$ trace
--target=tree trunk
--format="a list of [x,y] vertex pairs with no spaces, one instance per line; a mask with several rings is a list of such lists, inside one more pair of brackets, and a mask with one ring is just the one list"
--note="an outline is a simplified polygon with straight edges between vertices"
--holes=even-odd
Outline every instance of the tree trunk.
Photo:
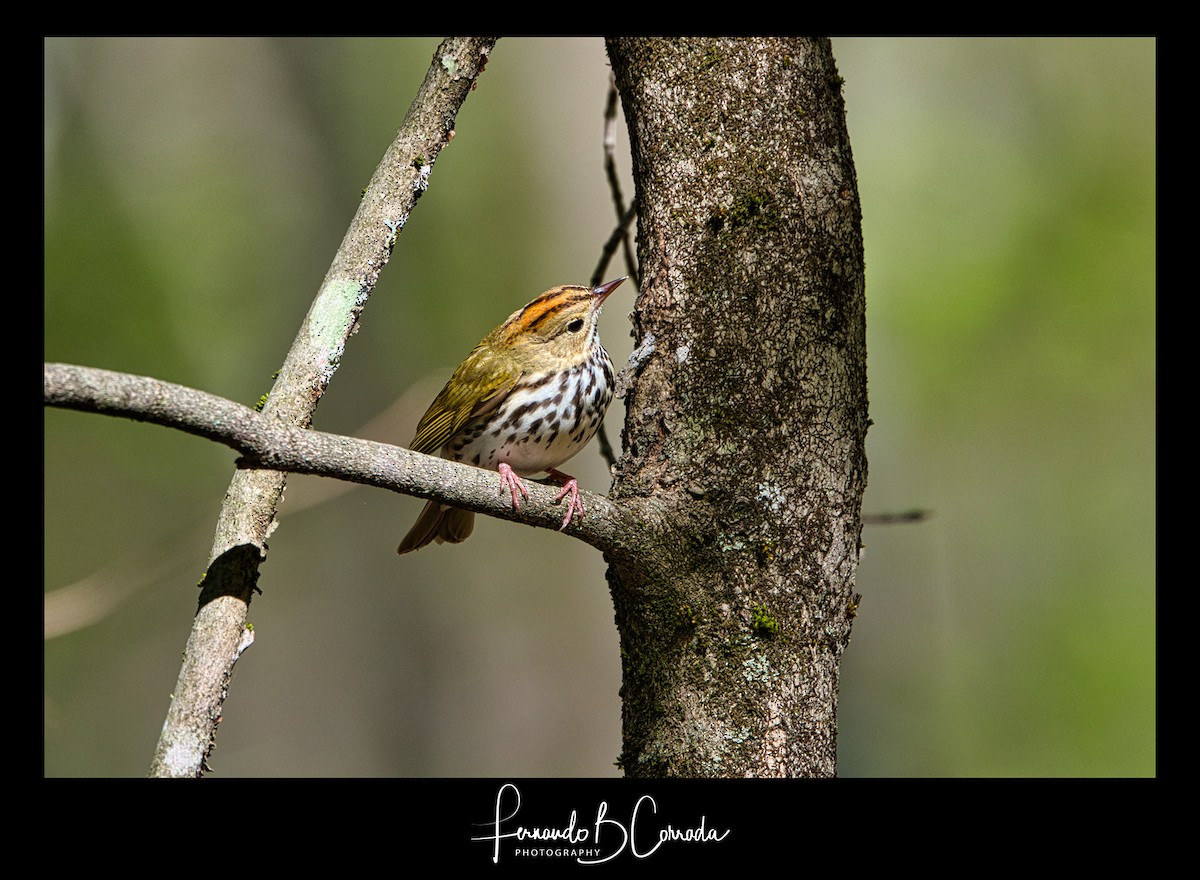
[[835,776],[838,667],[854,618],[867,426],[864,274],[860,208],[837,70],[827,39],[621,39],[607,43],[629,128],[635,173],[642,285],[634,319],[636,347],[628,369],[627,418],[611,498],[619,506],[654,512],[659,526],[644,542],[634,535],[606,553],[623,661],[623,768],[629,776]]

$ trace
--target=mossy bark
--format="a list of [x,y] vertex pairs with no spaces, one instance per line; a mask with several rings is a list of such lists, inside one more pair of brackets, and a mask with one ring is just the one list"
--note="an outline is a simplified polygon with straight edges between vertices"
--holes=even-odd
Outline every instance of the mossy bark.
[[623,663],[623,767],[629,776],[835,776],[838,668],[854,616],[867,426],[864,271],[860,208],[838,76],[829,41],[792,38],[622,39],[607,44],[629,127],[637,192],[641,290],[634,319],[635,351],[627,396],[627,419],[611,497],[616,504],[651,512],[656,531],[607,552]]

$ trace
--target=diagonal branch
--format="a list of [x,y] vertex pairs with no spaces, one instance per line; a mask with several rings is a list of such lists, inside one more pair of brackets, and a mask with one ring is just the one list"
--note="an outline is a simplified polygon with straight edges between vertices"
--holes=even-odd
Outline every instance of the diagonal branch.
[[[422,84],[398,132],[365,191],[358,210],[277,377],[264,408],[264,415],[282,426],[308,427],[319,401],[340,362],[347,341],[415,203],[426,188],[436,158],[453,136],[454,118],[485,65],[496,38],[450,38],[438,46]],[[246,616],[286,478],[283,471],[243,467],[234,474],[218,519],[210,560],[176,688],[151,766],[151,776],[200,776],[205,771],[234,664],[247,645]]]

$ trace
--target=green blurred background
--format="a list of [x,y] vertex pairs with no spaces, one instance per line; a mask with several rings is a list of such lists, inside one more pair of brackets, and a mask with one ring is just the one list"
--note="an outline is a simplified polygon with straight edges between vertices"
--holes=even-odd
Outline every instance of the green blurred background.
[[[858,587],[864,598],[842,670],[839,765],[844,776],[1140,776],[1156,774],[1155,477],[1155,259],[1156,45],[1152,39],[835,39],[863,205],[866,246],[872,427],[867,512],[931,509],[923,524],[867,527]],[[45,42],[45,358],[155,376],[252,404],[269,388],[371,175],[420,82],[438,40],[51,40]],[[620,743],[619,650],[600,554],[564,536],[482,518],[470,543],[397,558],[393,549],[421,506],[416,500],[314,478],[292,477],[251,614],[258,640],[239,663],[212,761],[217,776],[615,776]],[[450,369],[488,329],[547,286],[588,281],[614,220],[602,168],[602,115],[609,76],[601,39],[502,39],[465,107],[318,412],[316,428],[402,444]],[[44,414],[45,775],[145,775],[175,680],[234,453],[207,441],[129,421],[48,409]],[[617,292],[602,323],[614,361],[628,357],[632,291]],[[586,489],[606,490],[606,468],[592,449],[571,463]],[[633,194],[623,122],[618,144],[626,196]],[[614,405],[607,429],[617,443],[623,411]]]

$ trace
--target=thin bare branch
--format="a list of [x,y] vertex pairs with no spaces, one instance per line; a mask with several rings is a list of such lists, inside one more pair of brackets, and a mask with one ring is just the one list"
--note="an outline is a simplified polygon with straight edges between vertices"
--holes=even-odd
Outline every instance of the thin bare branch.
[[[636,215],[636,204],[631,204],[626,208],[616,168],[615,151],[619,94],[614,80],[610,75],[610,86],[605,108],[603,145],[605,158],[605,169],[618,221],[617,225],[602,251],[601,257],[592,277],[592,285],[597,286],[603,282],[607,267],[618,247],[622,247],[626,262],[627,274],[634,279],[640,289],[640,275],[628,233],[628,229]],[[608,438],[605,427],[602,422],[596,435],[600,452],[610,469],[616,464],[616,455]]]
[[[427,185],[438,155],[454,134],[454,117],[485,65],[496,38],[448,38],[435,52],[425,78],[397,134],[367,187],[357,212],[278,375],[263,412],[282,425],[308,427],[317,404],[341,360],[347,342],[405,223]],[[151,767],[151,776],[199,776],[204,772],[236,657],[240,656],[247,612],[283,491],[285,474],[278,470],[242,468],[235,473],[218,518],[210,560],[176,688]],[[208,429],[193,425],[196,434]]]
[[628,274],[637,281],[639,290],[641,279],[633,247],[627,231],[629,225],[636,213],[634,204],[626,206],[616,169],[615,151],[617,124],[617,109],[619,105],[619,94],[614,77],[610,77],[610,88],[606,105],[604,131],[605,170],[614,204],[615,213],[618,220],[618,228],[614,235],[622,245]]

